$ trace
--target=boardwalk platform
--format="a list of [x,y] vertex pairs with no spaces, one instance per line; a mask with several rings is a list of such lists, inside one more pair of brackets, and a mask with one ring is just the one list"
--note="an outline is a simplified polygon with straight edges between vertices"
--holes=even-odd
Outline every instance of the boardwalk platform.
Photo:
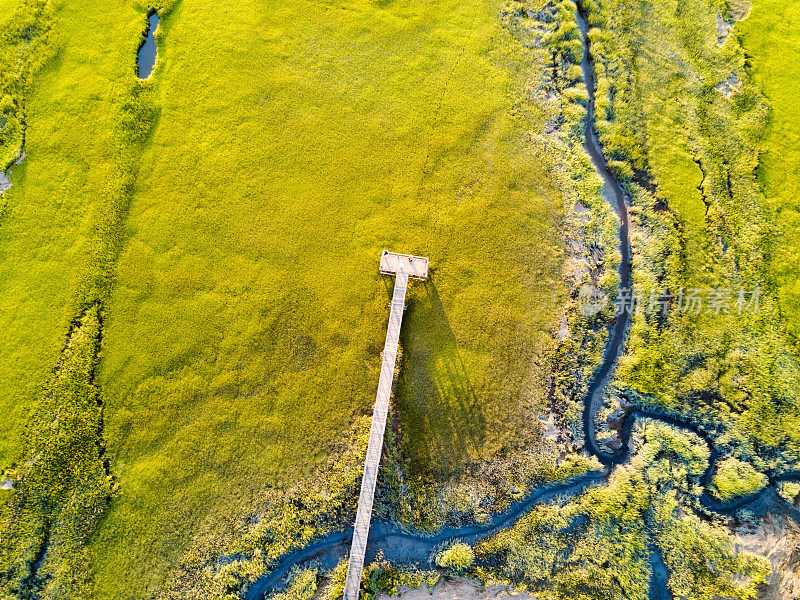
[[395,276],[395,282],[378,386],[375,403],[355,523],[344,592],[344,600],[358,600],[364,560],[371,519],[374,496],[390,400],[406,294],[409,278],[424,280],[428,273],[428,258],[392,253],[384,250],[381,256],[380,273]]
[[410,278],[418,280],[426,280],[428,273],[428,258],[394,253],[384,250],[381,256],[380,265],[380,273],[388,275],[395,275],[401,272],[405,272]]

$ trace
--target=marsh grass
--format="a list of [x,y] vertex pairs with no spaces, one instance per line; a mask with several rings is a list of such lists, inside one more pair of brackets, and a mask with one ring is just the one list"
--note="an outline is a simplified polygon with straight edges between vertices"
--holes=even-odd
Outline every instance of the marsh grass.
[[800,50],[800,7],[793,3],[780,2],[776,0],[757,0],[747,19],[737,24],[737,31],[742,37],[744,47],[748,54],[749,73],[768,99],[771,109],[763,143],[758,176],[771,211],[775,227],[771,266],[782,314],[786,321],[793,343],[797,347],[800,323],[800,290],[796,275],[796,253],[800,223],[796,199],[800,178],[800,105],[796,83],[800,77],[800,63],[796,59]]
[[712,482],[715,494],[723,501],[728,501],[735,498],[752,494],[761,490],[769,482],[764,474],[757,471],[749,464],[733,458],[728,458],[718,463]]
[[[733,18],[725,3],[707,0],[684,4],[663,0],[646,11],[632,4],[586,2],[595,28],[592,47],[604,85],[598,87],[605,110],[599,129],[608,153],[652,175],[652,190],[627,179],[633,200],[634,281],[643,287],[670,289],[759,288],[763,294],[758,315],[727,313],[690,316],[673,309],[666,323],[639,315],[633,321],[626,355],[620,362],[617,384],[645,395],[652,406],[690,416],[721,432],[720,442],[761,469],[800,457],[800,407],[792,398],[798,375],[797,361],[787,346],[786,327],[778,303],[770,267],[775,246],[773,216],[755,176],[768,108],[763,96],[747,75],[745,53],[735,35],[718,38],[718,21]],[[726,95],[719,85],[734,76],[736,90]],[[636,129],[635,149],[625,131]]]
[[25,432],[25,461],[15,472],[16,488],[1,526],[3,543],[0,547],[0,570],[3,574],[4,591],[23,598],[32,596],[50,599],[84,598],[90,590],[91,574],[87,558],[86,544],[114,492],[114,483],[103,457],[105,450],[102,439],[102,410],[94,377],[100,343],[101,327],[99,307],[95,305],[85,311],[71,332],[61,357],[46,385]]
[[[254,580],[275,558],[342,524],[352,512],[364,429],[373,398],[392,284],[377,274],[377,258],[384,247],[432,257],[432,280],[412,286],[403,334],[403,360],[396,398],[397,458],[410,474],[405,499],[451,483],[453,475],[529,446],[544,451],[533,416],[548,409],[548,365],[554,355],[569,374],[558,374],[556,404],[574,426],[582,387],[604,342],[602,324],[571,319],[570,327],[593,332],[556,348],[554,334],[563,301],[562,193],[591,207],[591,221],[576,228],[604,255],[599,284],[611,291],[615,284],[614,226],[585,156],[564,150],[564,139],[578,139],[586,98],[575,69],[581,53],[569,1],[558,2],[557,22],[542,46],[518,7],[410,0],[288,3],[222,0],[212,6],[192,3],[162,5],[157,66],[147,83],[134,83],[135,51],[147,6],[61,6],[57,15],[62,51],[37,77],[28,102],[27,160],[17,170],[0,229],[0,273],[4,281],[2,401],[9,428],[1,446],[3,469],[50,439],[41,433],[49,405],[68,396],[40,391],[53,367],[71,359],[63,338],[77,316],[105,315],[98,379],[80,387],[71,406],[97,398],[104,404],[104,436],[120,491],[92,534],[113,483],[100,477],[93,452],[44,454],[42,465],[88,473],[76,506],[97,508],[72,529],[54,527],[76,487],[57,487],[37,514],[7,504],[4,517],[21,519],[6,564],[18,583],[42,539],[56,550],[42,572],[56,568],[57,551],[68,554],[46,593],[56,597],[226,598]],[[592,31],[605,72],[598,101],[608,118],[598,126],[621,178],[647,166],[673,212],[642,206],[639,225],[654,235],[640,243],[642,277],[713,285],[736,264],[746,282],[760,281],[765,257],[747,254],[761,242],[765,222],[750,179],[755,153],[733,160],[736,142],[750,144],[763,121],[763,102],[751,86],[730,104],[712,86],[745,64],[734,41],[714,55],[698,31],[712,30],[714,2],[671,13],[664,1],[650,21],[611,1],[621,32]],[[678,593],[729,592],[730,572],[746,570],[757,583],[764,569],[749,557],[731,557],[724,534],[689,517],[672,524],[675,497],[654,492],[686,475],[662,454],[677,444],[652,434],[647,458],[572,505],[574,522],[544,507],[485,552],[511,557],[508,575],[535,583],[555,559],[527,528],[544,514],[555,543],[571,543],[578,528],[586,535],[563,556],[582,566],[575,578],[562,569],[558,583],[569,594],[582,587],[645,594],[647,545],[641,519],[654,522]],[[780,333],[769,312],[765,321],[676,323],[666,332],[645,321],[632,331],[631,360],[621,367],[621,380],[664,407],[709,388],[742,413],[727,443],[752,451],[750,433],[769,445],[786,441],[774,421],[794,414],[774,407],[792,404]],[[653,61],[638,62],[621,47],[636,24],[646,48],[661,47],[665,23],[679,33]],[[714,572],[684,560],[715,548],[725,568]],[[444,515],[415,505],[409,522],[435,528]],[[551,117],[569,129],[550,145],[537,136]],[[533,100],[550,72],[558,109]],[[587,465],[543,462],[542,469],[555,478]],[[621,547],[628,567],[602,572],[603,561],[615,561]],[[74,426],[64,447],[92,439]],[[24,422],[32,423],[29,447],[21,443]],[[60,588],[77,562],[77,584]],[[684,103],[659,102],[665,88]],[[673,364],[688,370],[679,386]],[[11,122],[9,148],[20,137]],[[485,497],[499,497],[492,480]],[[728,132],[732,142],[714,146]]]
[[[390,291],[376,271],[382,247],[432,256],[440,304],[431,310],[424,285],[413,285],[409,301],[407,328],[442,330],[441,315],[447,318],[446,332],[404,339],[406,357],[432,375],[404,399],[409,403],[441,402],[443,420],[421,418],[399,409],[407,456],[438,458],[429,440],[442,440],[444,418],[498,423],[461,432],[470,461],[491,458],[510,442],[506,426],[536,431],[520,412],[520,397],[532,408],[543,402],[543,380],[529,380],[526,364],[550,347],[560,289],[560,198],[542,169],[525,130],[543,117],[525,98],[531,65],[516,62],[515,48],[497,27],[493,5],[427,4],[410,1],[380,7],[368,2],[276,4],[229,2],[210,7],[187,3],[162,16],[158,33],[158,60],[149,83],[121,96],[122,118],[112,120],[116,132],[153,119],[155,133],[145,139],[140,162],[123,147],[117,150],[125,176],[112,180],[108,221],[98,220],[89,276],[78,280],[78,301],[98,295],[109,300],[99,381],[112,466],[122,489],[90,544],[98,597],[173,594],[226,594],[228,578],[240,586],[255,577],[267,554],[284,552],[335,526],[351,496],[314,476],[373,401]],[[208,545],[238,515],[263,525],[235,527],[228,541],[242,550],[243,559],[219,571]],[[268,490],[287,490],[296,484],[319,501],[286,506]],[[450,452],[437,477],[450,474],[466,459]],[[183,577],[185,573],[208,566],[208,580]],[[457,357],[465,357],[452,381],[444,377]],[[123,220],[125,248],[115,261]],[[130,131],[131,149],[141,144],[138,130]]]
[[28,420],[20,464],[15,472],[16,488],[4,512],[2,562],[6,591],[21,597],[35,596],[45,598],[86,598],[92,591],[92,571],[87,551],[88,543],[111,498],[115,487],[103,437],[102,402],[94,380],[102,338],[102,314],[110,294],[117,259],[124,237],[124,224],[138,167],[137,156],[152,129],[155,116],[151,87],[132,81],[114,97],[116,104],[105,156],[103,188],[94,191],[99,197],[87,231],[88,249],[75,266],[77,276],[74,296],[67,304],[75,315],[65,347]]
[[34,76],[55,53],[55,45],[52,40],[53,10],[51,3],[46,0],[25,0],[16,5],[0,31],[0,170],[5,170],[22,155],[25,138],[28,93]]
[[[124,4],[116,4],[100,15],[90,6],[64,6],[60,9],[47,53],[55,56],[40,69],[25,101],[27,126],[25,137],[26,160],[12,170],[13,186],[6,194],[5,216],[0,227],[0,279],[3,283],[2,332],[0,343],[3,367],[0,371],[1,405],[5,428],[0,439],[0,468],[7,468],[20,457],[22,445],[21,431],[28,414],[63,349],[70,325],[92,301],[78,302],[78,281],[87,279],[97,217],[103,211],[102,192],[110,184],[114,102],[121,94],[130,63],[127,40],[138,34],[137,15]],[[94,48],[109,48],[100,56],[94,56]]]

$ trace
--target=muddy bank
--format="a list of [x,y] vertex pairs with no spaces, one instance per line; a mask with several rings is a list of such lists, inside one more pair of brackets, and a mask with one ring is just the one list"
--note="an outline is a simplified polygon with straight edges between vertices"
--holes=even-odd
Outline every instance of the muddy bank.
[[376,600],[388,600],[393,597],[402,600],[492,600],[511,597],[515,600],[536,600],[532,595],[516,592],[511,586],[499,585],[490,585],[484,586],[473,580],[457,577],[442,577],[436,585],[430,589],[425,586],[418,588],[413,588],[405,586],[399,586],[397,596],[390,596],[383,592],[377,595]]

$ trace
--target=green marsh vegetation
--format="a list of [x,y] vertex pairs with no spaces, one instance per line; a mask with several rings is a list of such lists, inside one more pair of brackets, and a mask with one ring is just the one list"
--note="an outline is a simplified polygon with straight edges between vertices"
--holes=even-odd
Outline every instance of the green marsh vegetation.
[[[98,108],[88,101],[84,114],[61,114],[47,121],[50,98],[43,99],[32,84],[35,73],[46,80],[57,52],[53,22],[53,8],[48,2],[21,2],[3,25],[2,85],[5,94],[2,143],[4,168],[26,152],[29,160],[14,169],[15,188],[4,198],[4,220],[0,227],[2,275],[5,302],[3,391],[4,429],[0,451],[3,473],[15,480],[16,491],[4,493],[1,524],[3,544],[0,553],[3,594],[56,598],[85,597],[89,577],[84,546],[112,493],[113,483],[100,457],[104,450],[100,434],[102,417],[93,380],[100,340],[100,307],[91,297],[81,304],[68,296],[54,297],[85,264],[74,256],[86,229],[72,211],[90,204],[80,193],[68,200],[52,193],[54,189],[78,191],[86,173],[79,170],[71,181],[53,181],[53,162],[65,168],[71,162],[38,135],[42,130],[29,126],[34,114],[43,118],[36,123],[45,128],[56,123],[77,125],[70,135],[82,135],[81,119]],[[31,156],[38,156],[41,161],[30,167]]]
[[[790,468],[797,458],[797,406],[793,392],[797,369],[785,347],[782,323],[770,289],[769,259],[757,252],[769,249],[769,215],[755,177],[760,137],[766,120],[766,103],[747,78],[744,56],[735,36],[718,36],[718,23],[730,24],[739,13],[722,3],[588,3],[594,59],[598,62],[598,128],[611,164],[632,195],[634,279],[644,289],[716,288],[725,285],[763,289],[759,315],[672,315],[666,320],[637,314],[615,385],[629,392],[634,403],[681,413],[715,432],[717,448],[732,455],[719,463],[713,482],[719,498],[730,499],[759,491],[767,482],[762,470]],[[657,548],[669,572],[669,585],[675,596],[754,598],[770,567],[762,558],[738,556],[727,528],[698,519],[699,476],[707,465],[708,449],[693,441],[694,451],[676,461],[676,442],[685,454],[687,437],[662,426],[646,425],[643,445],[629,466],[616,469],[608,485],[595,488],[578,501],[536,509],[512,529],[477,547],[479,556],[488,563],[485,578],[521,583],[542,597],[646,597],[651,576],[650,554]],[[546,13],[531,14],[538,5],[524,3],[515,24],[534,35],[553,56],[553,72],[568,74],[580,58],[571,51],[579,36],[566,9],[554,2]],[[581,105],[580,89],[558,94]],[[721,552],[704,565],[696,557],[708,555],[713,547]],[[729,98],[722,82],[731,82],[738,88]],[[655,430],[670,440],[652,443]],[[593,508],[575,509],[584,502]]]
[[617,216],[602,195],[602,182],[583,146],[583,124],[586,114],[586,90],[582,82],[580,62],[583,51],[575,18],[575,3],[569,0],[555,2],[507,2],[503,4],[501,19],[504,27],[518,43],[518,51],[540,67],[540,76],[532,84],[530,94],[547,117],[539,129],[532,132],[534,143],[544,149],[546,167],[562,196],[564,207],[562,238],[566,251],[562,274],[570,292],[563,308],[562,322],[557,335],[559,341],[549,365],[552,385],[547,407],[555,417],[562,432],[554,445],[559,449],[547,448],[546,453],[568,452],[582,446],[582,401],[593,372],[601,360],[603,347],[608,338],[607,324],[613,317],[613,310],[609,307],[595,315],[584,316],[579,309],[579,289],[590,284],[612,298],[617,285],[620,260]]
[[17,490],[9,502],[7,520],[3,525],[3,543],[0,549],[0,567],[8,596],[61,599],[86,597],[91,588],[86,543],[114,493],[114,484],[107,461],[103,462],[102,410],[94,377],[100,343],[101,325],[98,305],[87,309],[73,328],[61,357],[44,389],[26,430],[25,441],[25,462],[19,466],[16,476]]
[[[752,463],[758,470],[786,468],[800,457],[800,409],[794,391],[798,381],[797,361],[790,351],[771,276],[773,218],[755,175],[769,107],[746,71],[745,55],[735,34],[727,33],[742,14],[737,3],[713,2],[676,3],[664,0],[647,9],[641,3],[588,2],[593,54],[598,66],[598,128],[608,155],[618,163],[618,176],[628,183],[632,197],[634,280],[646,292],[667,289],[677,298],[680,290],[729,290],[734,296],[719,314],[706,305],[700,315],[678,311],[674,300],[668,316],[639,314],[633,322],[627,353],[617,370],[618,386],[635,392],[636,401],[689,417],[715,432],[719,449]],[[738,314],[734,295],[740,289],[761,291],[759,312]]]
[[795,3],[772,0],[757,0],[747,18],[737,25],[737,31],[742,37],[742,43],[749,56],[748,72],[767,98],[770,108],[765,137],[760,144],[762,150],[758,175],[776,228],[770,266],[782,316],[785,320],[793,345],[797,347],[800,289],[797,283],[795,258],[800,241],[797,237],[798,217],[796,198],[800,177],[800,134],[797,127],[800,122],[800,105],[796,83],[800,74],[800,65],[796,59],[800,48],[798,29],[800,22],[800,7]]
[[[117,103],[129,80],[131,59],[129,53],[140,32],[139,15],[126,4],[118,4],[105,16],[94,15],[91,7],[64,6],[55,11],[42,5],[41,14],[55,20],[47,36],[47,45],[37,37],[35,55],[7,50],[7,57],[14,60],[10,73],[21,72],[24,62],[16,59],[30,57],[40,70],[20,104],[24,107],[26,160],[13,168],[14,186],[5,194],[5,217],[0,228],[0,278],[3,283],[2,335],[0,345],[5,364],[0,373],[1,401],[6,424],[0,443],[0,468],[5,469],[19,457],[22,444],[22,429],[29,411],[57,361],[70,326],[92,302],[89,295],[78,292],[90,279],[93,245],[104,209],[105,188],[111,184],[111,158],[113,154]],[[102,47],[109,49],[98,58],[92,48]],[[21,3],[19,9],[40,4]],[[15,22],[10,15],[4,28]]]
[[[434,529],[450,518],[484,519],[542,480],[561,479],[591,468],[591,461],[557,452],[580,444],[580,399],[605,341],[609,312],[582,318],[568,293],[589,282],[613,294],[618,260],[615,220],[580,141],[586,98],[578,67],[581,51],[572,3],[427,3],[416,0],[270,3],[224,0],[212,6],[192,3],[160,6],[159,59],[150,81],[134,81],[135,51],[148,6],[19,5],[41,25],[24,31],[14,16],[5,22],[7,60],[24,39],[27,56],[12,87],[6,147],[15,149],[24,120],[27,160],[16,168],[0,228],[0,272],[4,287],[2,397],[9,424],[0,448],[2,474],[14,477],[18,490],[5,496],[2,566],[9,595],[35,589],[52,598],[234,598],[279,557],[352,518],[392,283],[380,280],[375,263],[382,247],[432,256],[432,281],[411,287],[383,494],[384,511],[407,525]],[[634,186],[639,282],[665,286],[713,286],[728,279],[766,289],[764,312],[753,318],[637,320],[619,382],[644,401],[721,423],[720,446],[761,471],[782,463],[763,448],[793,449],[795,366],[787,355],[767,272],[772,256],[758,254],[769,222],[752,173],[767,106],[751,82],[735,36],[716,46],[716,13],[731,20],[722,2],[662,2],[650,13],[637,3],[591,3],[592,39],[602,72],[597,101],[607,118],[598,126],[621,179],[649,171],[661,202]],[[650,545],[660,548],[676,593],[701,598],[708,592],[748,598],[764,575],[763,561],[733,553],[725,531],[692,515],[703,448],[664,427],[647,424],[639,456],[604,486],[565,506],[571,522],[547,506],[481,550],[504,577],[543,591],[547,573],[560,593],[646,593]],[[537,416],[552,410],[567,433],[555,442],[543,441]],[[403,580],[394,567],[378,564],[367,573],[370,590]],[[721,469],[717,488],[737,491],[758,476]],[[314,593],[319,576],[302,571],[286,593],[298,598]],[[556,558],[539,545],[539,534],[574,547]],[[713,89],[735,72],[741,88],[729,98]],[[567,336],[556,342],[564,303]],[[715,552],[711,566],[692,557]]]
[[714,492],[721,500],[725,501],[759,492],[767,483],[767,478],[764,474],[757,471],[748,463],[739,460],[733,457],[729,457],[718,464],[713,479]]
[[288,583],[285,591],[271,595],[271,600],[311,600],[315,595],[318,589],[317,574],[317,569],[306,569],[302,570],[297,570],[291,574],[288,579]]
[[[435,257],[431,282],[412,286],[402,342],[407,373],[414,369],[416,380],[399,378],[397,443],[409,469],[401,491],[448,479],[466,462],[491,460],[535,438],[538,424],[518,416],[544,403],[546,374],[544,357],[551,348],[560,293],[561,252],[558,230],[561,200],[544,171],[530,168],[539,157],[526,132],[544,116],[525,99],[526,84],[538,66],[519,63],[514,47],[496,22],[493,5],[424,4],[415,2],[269,5],[252,2],[208,7],[182,4],[161,25],[170,42],[158,50],[165,69],[154,76],[161,108],[158,127],[144,154],[128,226],[131,237],[122,258],[99,378],[106,398],[109,451],[117,459],[122,493],[100,528],[93,547],[98,563],[98,589],[128,597],[145,585],[159,590],[173,563],[210,564],[215,575],[218,532],[236,515],[253,517],[228,526],[270,546],[288,548],[332,526],[298,497],[299,535],[274,530],[272,501],[297,482],[324,483],[314,475],[342,438],[351,439],[353,421],[372,406],[391,282],[379,279],[375,263],[383,246]],[[167,585],[174,595],[184,586],[206,585],[176,576]],[[243,583],[258,571],[246,559],[239,561]],[[337,494],[330,494],[329,512],[344,520]],[[422,525],[437,524],[422,508]],[[215,549],[203,558],[199,549],[210,545]]]
[[571,597],[585,599],[626,597],[645,600],[648,596],[651,575],[650,554],[658,551],[670,574],[668,586],[674,597],[709,599],[717,597],[736,598],[755,598],[759,587],[769,573],[769,563],[765,559],[737,549],[727,530],[718,523],[701,520],[694,512],[694,504],[702,489],[698,479],[707,466],[709,451],[700,438],[645,419],[634,436],[635,454],[629,464],[616,468],[607,485],[591,489],[576,499],[538,507],[511,528],[478,545],[475,553],[486,567],[483,576],[487,580],[524,584],[529,591],[544,599]]
[[2,79],[0,83],[0,169],[5,170],[23,156],[27,110],[27,97],[34,76],[53,54],[54,46],[52,40],[53,8],[48,0],[27,0],[16,5],[2,6],[3,10],[11,13],[2,26],[2,44],[0,48],[0,65],[2,65]]
[[[437,570],[395,565],[384,559],[379,553],[375,560],[365,567],[362,579],[361,597],[370,600],[374,600],[378,594],[382,592],[393,596],[397,595],[399,586],[405,586],[417,589],[425,587],[430,590],[440,581],[441,573]],[[347,569],[347,559],[342,559],[335,568],[327,572],[315,568],[304,570],[295,569],[287,578],[286,591],[273,593],[267,597],[271,600],[283,600],[286,593],[295,595],[299,589],[312,590],[310,573],[314,573],[318,592],[316,596],[328,600],[342,599]],[[306,587],[299,586],[298,574],[305,574]],[[462,544],[469,553],[473,552],[468,545]]]
[[[379,556],[365,569],[362,586],[362,596],[367,600],[374,600],[381,591],[393,596],[397,595],[399,586],[405,586],[417,589],[425,587],[430,590],[438,583],[441,577],[441,571],[434,569],[425,570],[406,566],[396,566]],[[325,593],[328,600],[335,600],[342,597],[341,592],[335,596],[335,590],[340,588],[332,588],[329,583]]]
[[[15,489],[3,510],[3,545],[0,555],[5,593],[10,597],[85,598],[91,595],[93,583],[88,543],[116,488],[103,437],[103,404],[95,379],[102,341],[104,309],[110,298],[116,260],[124,240],[124,223],[137,170],[137,156],[153,125],[155,113],[149,86],[134,81],[115,94],[102,156],[102,187],[91,191],[93,201],[85,227],[80,229],[86,243],[72,275],[72,297],[64,298],[63,308],[74,315],[65,346],[27,419],[21,453],[16,462],[4,467],[15,480]],[[34,58],[45,51],[37,49],[34,34],[43,28],[29,23],[21,39],[34,50],[17,52],[18,70],[23,73],[25,60],[41,68]],[[13,200],[30,213],[42,212],[42,206],[24,206],[15,193]],[[48,5],[41,3],[35,16],[48,14]],[[18,232],[11,226],[8,232],[12,247]],[[36,156],[36,143],[31,142],[31,155]],[[8,224],[19,217],[13,210]],[[25,189],[26,180],[23,176],[20,187]]]
[[435,561],[437,566],[441,568],[448,569],[456,573],[465,571],[472,566],[475,558],[473,549],[470,545],[462,542],[457,542],[442,550],[436,557]]
[[[53,54],[52,7],[46,2],[23,2],[15,6],[10,3],[1,7],[10,14],[0,26],[0,69],[2,73],[0,80],[0,168],[4,171],[20,158],[24,151],[26,115],[29,111],[28,97],[33,77]],[[7,390],[2,407],[8,410],[10,428],[0,443],[0,456],[4,463],[19,450],[20,438],[13,425],[19,409],[15,405],[14,389],[3,388]],[[9,201],[5,196],[0,201],[0,227],[10,211]],[[3,383],[15,384],[7,379]]]

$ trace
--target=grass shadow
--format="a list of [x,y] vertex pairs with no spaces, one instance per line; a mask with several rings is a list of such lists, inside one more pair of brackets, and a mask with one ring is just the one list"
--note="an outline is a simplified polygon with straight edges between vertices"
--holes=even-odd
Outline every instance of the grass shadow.
[[401,335],[403,363],[395,401],[401,425],[403,451],[411,462],[410,468],[424,475],[442,476],[453,472],[468,458],[480,455],[486,433],[485,418],[469,377],[469,370],[434,282],[430,279],[424,283],[424,292],[413,299]]

